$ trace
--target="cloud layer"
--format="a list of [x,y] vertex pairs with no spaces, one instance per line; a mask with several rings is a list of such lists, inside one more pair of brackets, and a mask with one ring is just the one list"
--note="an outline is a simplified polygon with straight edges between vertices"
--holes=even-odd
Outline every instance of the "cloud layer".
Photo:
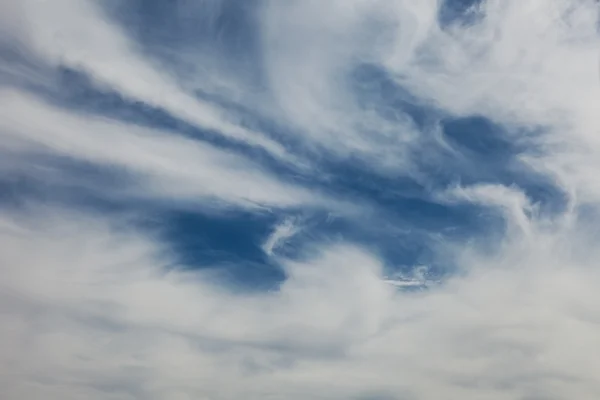
[[[150,2],[8,0],[0,6],[0,186],[0,386],[6,399],[352,399],[547,399],[592,398],[600,395],[593,350],[600,345],[597,249],[600,190],[595,171],[600,167],[597,2],[592,0],[492,0],[471,2],[390,0],[308,1],[179,1],[166,7]],[[231,253],[229,262],[211,266],[210,246],[191,263],[163,233],[175,224],[169,216],[182,210],[203,216],[205,222],[180,236],[219,236],[231,251],[248,245],[264,256],[259,262],[284,276],[265,290],[231,284],[226,275],[256,267],[257,262]],[[218,232],[210,221],[241,221],[250,243],[237,243],[232,231]]]

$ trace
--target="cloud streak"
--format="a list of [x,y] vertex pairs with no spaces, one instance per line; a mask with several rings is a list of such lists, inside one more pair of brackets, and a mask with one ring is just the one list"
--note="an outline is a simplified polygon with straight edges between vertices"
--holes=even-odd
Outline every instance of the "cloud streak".
[[97,2],[61,0],[51,4],[45,1],[29,0],[10,7],[10,14],[17,18],[24,18],[27,22],[24,36],[28,39],[25,43],[28,49],[51,66],[74,68],[88,74],[99,87],[106,87],[117,92],[126,98],[160,108],[185,121],[204,129],[208,129],[232,139],[262,148],[280,159],[287,153],[281,145],[228,119],[222,111],[197,99],[178,85],[176,79],[152,64],[151,60],[146,60],[117,24],[104,17]]
[[150,196],[187,200],[211,198],[241,205],[291,206],[319,200],[308,191],[279,182],[250,161],[227,153],[212,146],[176,135],[114,121],[73,114],[53,107],[17,91],[7,90],[0,92],[2,122],[0,128],[4,132],[2,146],[6,153],[21,154],[24,159],[32,154],[43,153],[95,163],[99,166],[123,168],[124,172],[129,171],[137,175],[140,185],[135,187],[138,195],[143,195],[144,191]]

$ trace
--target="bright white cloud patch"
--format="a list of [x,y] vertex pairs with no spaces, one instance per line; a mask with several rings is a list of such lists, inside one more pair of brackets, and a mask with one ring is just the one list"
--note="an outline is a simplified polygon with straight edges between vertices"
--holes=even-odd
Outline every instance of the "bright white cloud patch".
[[[186,75],[156,55],[107,11],[111,4],[89,0],[8,0],[0,5],[0,347],[0,386],[3,399],[179,400],[288,399],[486,399],[592,399],[600,396],[599,361],[593,351],[600,346],[599,183],[600,155],[598,4],[593,0],[489,0],[475,3],[472,21],[439,22],[440,0],[258,1],[250,22],[259,82],[253,82],[217,47],[226,45],[222,30],[201,51],[188,44],[180,58],[196,63]],[[206,268],[211,258],[186,265],[172,244],[144,225],[153,218],[130,204],[142,200],[171,211],[199,204],[207,221],[194,229],[209,237],[211,218],[233,218],[231,210],[274,217],[255,235],[251,224],[235,226],[239,235],[219,234],[231,248],[243,237],[285,279],[265,292],[225,284]],[[89,75],[95,87],[156,109],[188,127],[186,132],[112,117],[90,103],[75,109],[59,95],[65,89],[54,77],[61,66]],[[510,144],[510,174],[495,171],[490,153],[464,165],[446,155],[443,120],[474,116],[494,122],[503,141]],[[389,272],[402,241],[400,229],[412,238],[425,231],[431,257],[450,271],[439,281],[416,271]],[[432,224],[457,208],[476,221],[490,214],[506,223],[449,238],[468,218],[452,220],[445,231]],[[199,14],[227,10],[234,1],[183,2],[174,25],[200,20]],[[77,206],[79,190],[119,207],[109,211]],[[117,175],[101,184],[77,169],[84,167]],[[282,257],[278,250],[301,235],[298,255]],[[414,195],[414,186],[396,186],[404,177],[422,185],[424,194]],[[236,267],[247,272],[258,262],[235,257]],[[412,102],[425,116],[422,123],[403,104]],[[219,102],[196,95],[198,89],[222,96]],[[562,206],[546,210],[544,192]],[[319,232],[311,231],[321,213],[328,215]],[[218,135],[205,142],[200,132],[207,129]],[[360,71],[374,74],[361,82]]]

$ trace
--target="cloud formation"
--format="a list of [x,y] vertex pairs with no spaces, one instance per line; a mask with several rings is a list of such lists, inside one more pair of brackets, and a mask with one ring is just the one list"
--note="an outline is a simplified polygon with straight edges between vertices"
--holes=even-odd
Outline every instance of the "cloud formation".
[[[28,399],[341,399],[547,399],[594,398],[600,394],[594,348],[600,345],[597,251],[600,192],[596,171],[600,167],[597,2],[592,0],[480,0],[446,21],[442,9],[456,3],[432,0],[258,1],[243,9],[226,0],[172,3],[174,25],[207,20],[200,37],[172,44],[172,59],[165,58],[157,42],[145,41],[142,33],[160,28],[141,21],[137,31],[115,16],[116,3],[87,0],[8,0],[0,6],[0,176],[0,284],[0,385],[7,400]],[[161,234],[169,214],[185,208],[205,214],[207,221],[247,214],[268,220],[252,244],[284,278],[267,291],[231,285],[205,259],[187,263]],[[100,96],[116,95],[135,119],[108,113],[92,101],[75,106],[61,100],[60,69],[68,68],[91,79],[91,91]],[[480,117],[499,129],[470,128],[471,154],[452,142],[446,123]],[[427,261],[393,259],[407,236],[428,250],[430,265],[400,272],[398,265],[424,265]],[[224,47],[242,48],[229,42],[234,24],[249,43],[242,58],[253,65],[252,74]],[[492,137],[510,153],[491,165],[493,147],[475,145]],[[138,107],[171,120],[175,123],[151,125]],[[449,223],[442,230],[413,216],[426,213]],[[114,208],[71,202],[76,196],[102,200]],[[101,184],[83,172],[89,170],[111,176]],[[294,252],[278,252],[293,236]],[[443,268],[440,280],[421,273]],[[232,257],[241,269],[253,267],[240,257]],[[138,16],[149,10],[140,5],[127,11]],[[209,221],[196,229],[210,236]]]
[[598,272],[591,261],[597,257],[592,247],[578,256],[579,246],[570,244],[574,237],[537,231],[534,240],[503,243],[496,254],[482,255],[471,249],[460,256],[466,274],[421,292],[397,292],[383,280],[382,261],[355,246],[343,245],[324,249],[304,261],[283,263],[287,278],[276,293],[236,293],[215,285],[203,273],[168,271],[169,253],[141,233],[124,229],[120,222],[54,211],[52,220],[43,209],[40,218],[35,212],[2,220],[3,253],[2,308],[2,374],[8,398],[49,396],[53,398],[240,398],[261,398],[272,395],[294,398],[363,398],[373,396],[432,399],[442,396],[500,399],[511,398],[562,398],[593,395],[600,389],[594,374],[596,360],[588,350],[597,345],[597,296]]
[[305,190],[281,183],[274,177],[269,176],[256,165],[240,156],[234,156],[212,146],[180,136],[105,119],[74,114],[58,109],[17,91],[4,90],[0,95],[3,138],[2,148],[13,155],[20,154],[25,159],[32,153],[42,153],[94,163],[102,166],[117,167],[140,176],[140,183],[135,189],[139,196],[145,190],[151,195],[188,200],[206,198],[214,198],[240,205],[278,205],[287,206],[318,201],[318,197]]

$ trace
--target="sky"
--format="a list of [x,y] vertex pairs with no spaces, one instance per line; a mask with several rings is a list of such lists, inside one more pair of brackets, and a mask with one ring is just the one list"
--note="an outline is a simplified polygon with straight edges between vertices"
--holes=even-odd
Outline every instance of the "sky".
[[600,295],[600,52],[597,0],[3,0],[0,4],[0,384],[5,400],[281,400],[515,400],[593,399],[599,397]]

